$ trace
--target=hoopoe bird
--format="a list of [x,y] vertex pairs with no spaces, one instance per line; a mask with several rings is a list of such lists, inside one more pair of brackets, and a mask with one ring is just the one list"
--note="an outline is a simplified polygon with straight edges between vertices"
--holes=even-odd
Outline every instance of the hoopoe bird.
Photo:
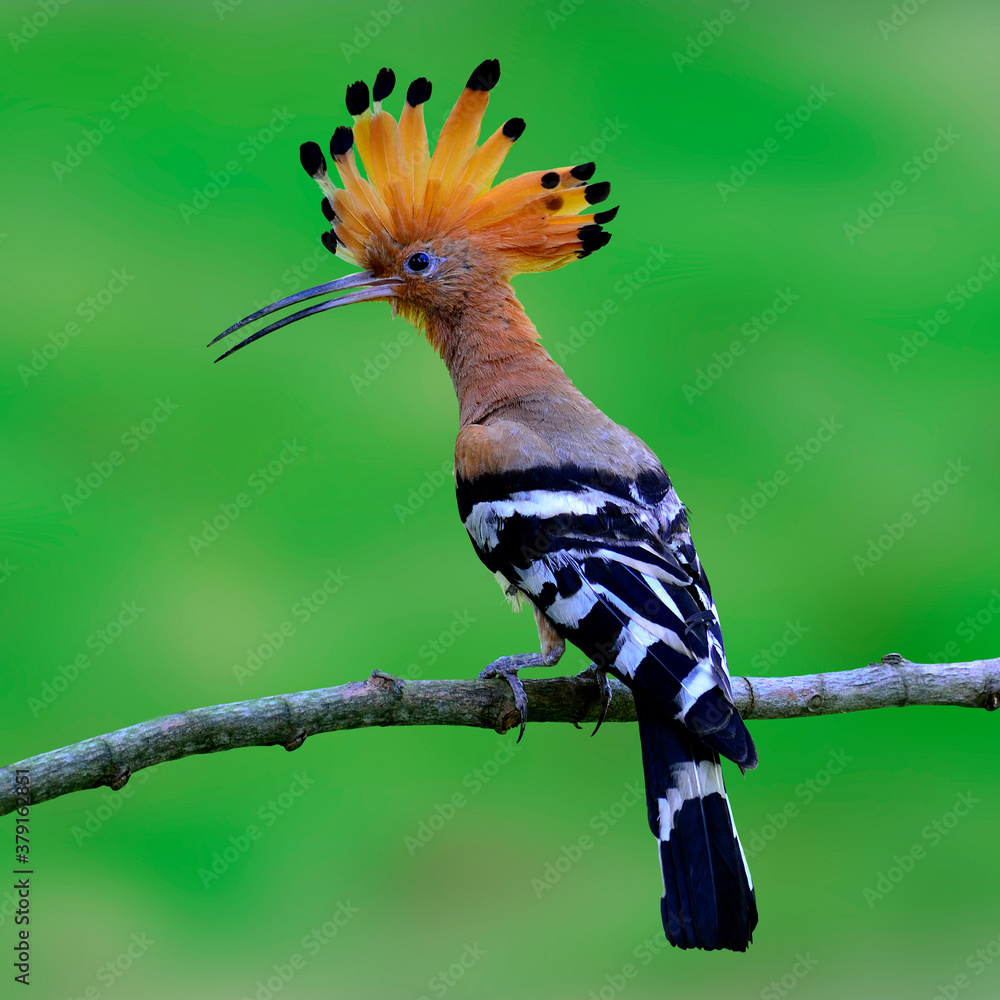
[[333,184],[323,152],[314,141],[301,146],[301,164],[323,191],[324,246],[364,270],[289,296],[242,319],[211,343],[273,312],[323,295],[335,294],[255,331],[222,357],[288,324],[330,309],[367,301],[385,302],[421,329],[448,366],[458,398],[460,427],[455,448],[455,478],[460,516],[477,554],[513,601],[533,608],[541,652],[500,657],[480,675],[505,678],[512,687],[523,730],[528,711],[518,669],[557,664],[568,640],[586,654],[602,694],[601,721],[610,700],[609,672],[632,690],[638,719],[650,828],[657,839],[662,873],[661,912],[666,939],[681,948],[746,950],[757,922],[755,892],[724,787],[720,753],[745,770],[758,764],[753,742],[734,705],[718,614],[690,533],[686,512],[657,456],[635,434],[618,425],[581,394],[541,344],[510,283],[513,275],[559,268],[606,246],[616,209],[592,211],[609,193],[609,182],[592,182],[593,162],[534,171],[492,185],[507,154],[526,128],[523,119],[511,118],[477,146],[488,99],[501,74],[497,60],[486,60],[472,73],[430,153],[423,113],[432,85],[423,77],[410,84],[398,122],[382,105],[394,90],[395,74],[382,68],[371,92],[363,81],[347,87],[346,102],[354,126],[335,128],[329,150],[342,186]]

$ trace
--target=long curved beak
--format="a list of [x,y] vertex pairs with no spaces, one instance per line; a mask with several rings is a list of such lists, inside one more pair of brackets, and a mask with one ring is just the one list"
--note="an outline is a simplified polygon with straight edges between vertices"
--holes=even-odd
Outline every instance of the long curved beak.
[[209,342],[209,346],[257,319],[302,301],[329,293],[345,292],[349,293],[308,307],[283,318],[259,330],[232,347],[217,358],[217,362],[258,339],[280,328],[317,313],[353,303],[392,298],[396,295],[393,286],[403,284],[402,279],[394,276],[376,277],[371,270],[349,275],[294,294],[269,305],[242,319]]

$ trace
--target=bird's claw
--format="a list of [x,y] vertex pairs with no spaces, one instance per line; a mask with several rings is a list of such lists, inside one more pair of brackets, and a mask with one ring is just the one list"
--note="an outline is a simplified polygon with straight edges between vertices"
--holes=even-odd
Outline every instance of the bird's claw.
[[594,678],[598,686],[600,699],[600,709],[597,723],[591,735],[595,735],[605,720],[612,698],[612,689],[608,678],[607,671],[597,667],[596,663],[592,663],[589,667],[576,676],[583,678]]
[[518,670],[528,667],[534,667],[546,665],[541,653],[502,656],[490,664],[479,675],[479,679],[498,678],[507,681],[513,694],[516,709],[520,718],[520,729],[517,743],[523,738],[527,717],[527,700],[523,685],[517,675]]

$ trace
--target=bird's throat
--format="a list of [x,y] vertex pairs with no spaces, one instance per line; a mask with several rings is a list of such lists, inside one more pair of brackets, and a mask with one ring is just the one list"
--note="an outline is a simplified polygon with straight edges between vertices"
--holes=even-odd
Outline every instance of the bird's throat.
[[426,330],[429,340],[441,355],[450,372],[459,402],[461,427],[485,422],[492,416],[517,410],[541,398],[555,399],[580,396],[571,381],[538,341],[537,330],[525,313],[509,283],[495,286],[459,315],[426,317]]

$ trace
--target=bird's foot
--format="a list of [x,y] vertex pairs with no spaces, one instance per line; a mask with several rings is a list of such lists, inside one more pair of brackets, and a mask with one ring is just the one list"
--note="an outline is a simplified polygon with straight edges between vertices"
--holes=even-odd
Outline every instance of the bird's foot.
[[597,723],[591,735],[595,735],[605,720],[612,698],[612,690],[606,671],[598,667],[594,662],[589,667],[576,676],[583,678],[594,678],[598,686],[600,701],[600,709]]
[[508,682],[513,694],[516,708],[520,718],[519,743],[524,734],[527,717],[527,698],[522,684],[517,674],[521,668],[547,666],[552,663],[540,652],[534,653],[502,656],[487,666],[479,675],[479,679],[499,678]]

